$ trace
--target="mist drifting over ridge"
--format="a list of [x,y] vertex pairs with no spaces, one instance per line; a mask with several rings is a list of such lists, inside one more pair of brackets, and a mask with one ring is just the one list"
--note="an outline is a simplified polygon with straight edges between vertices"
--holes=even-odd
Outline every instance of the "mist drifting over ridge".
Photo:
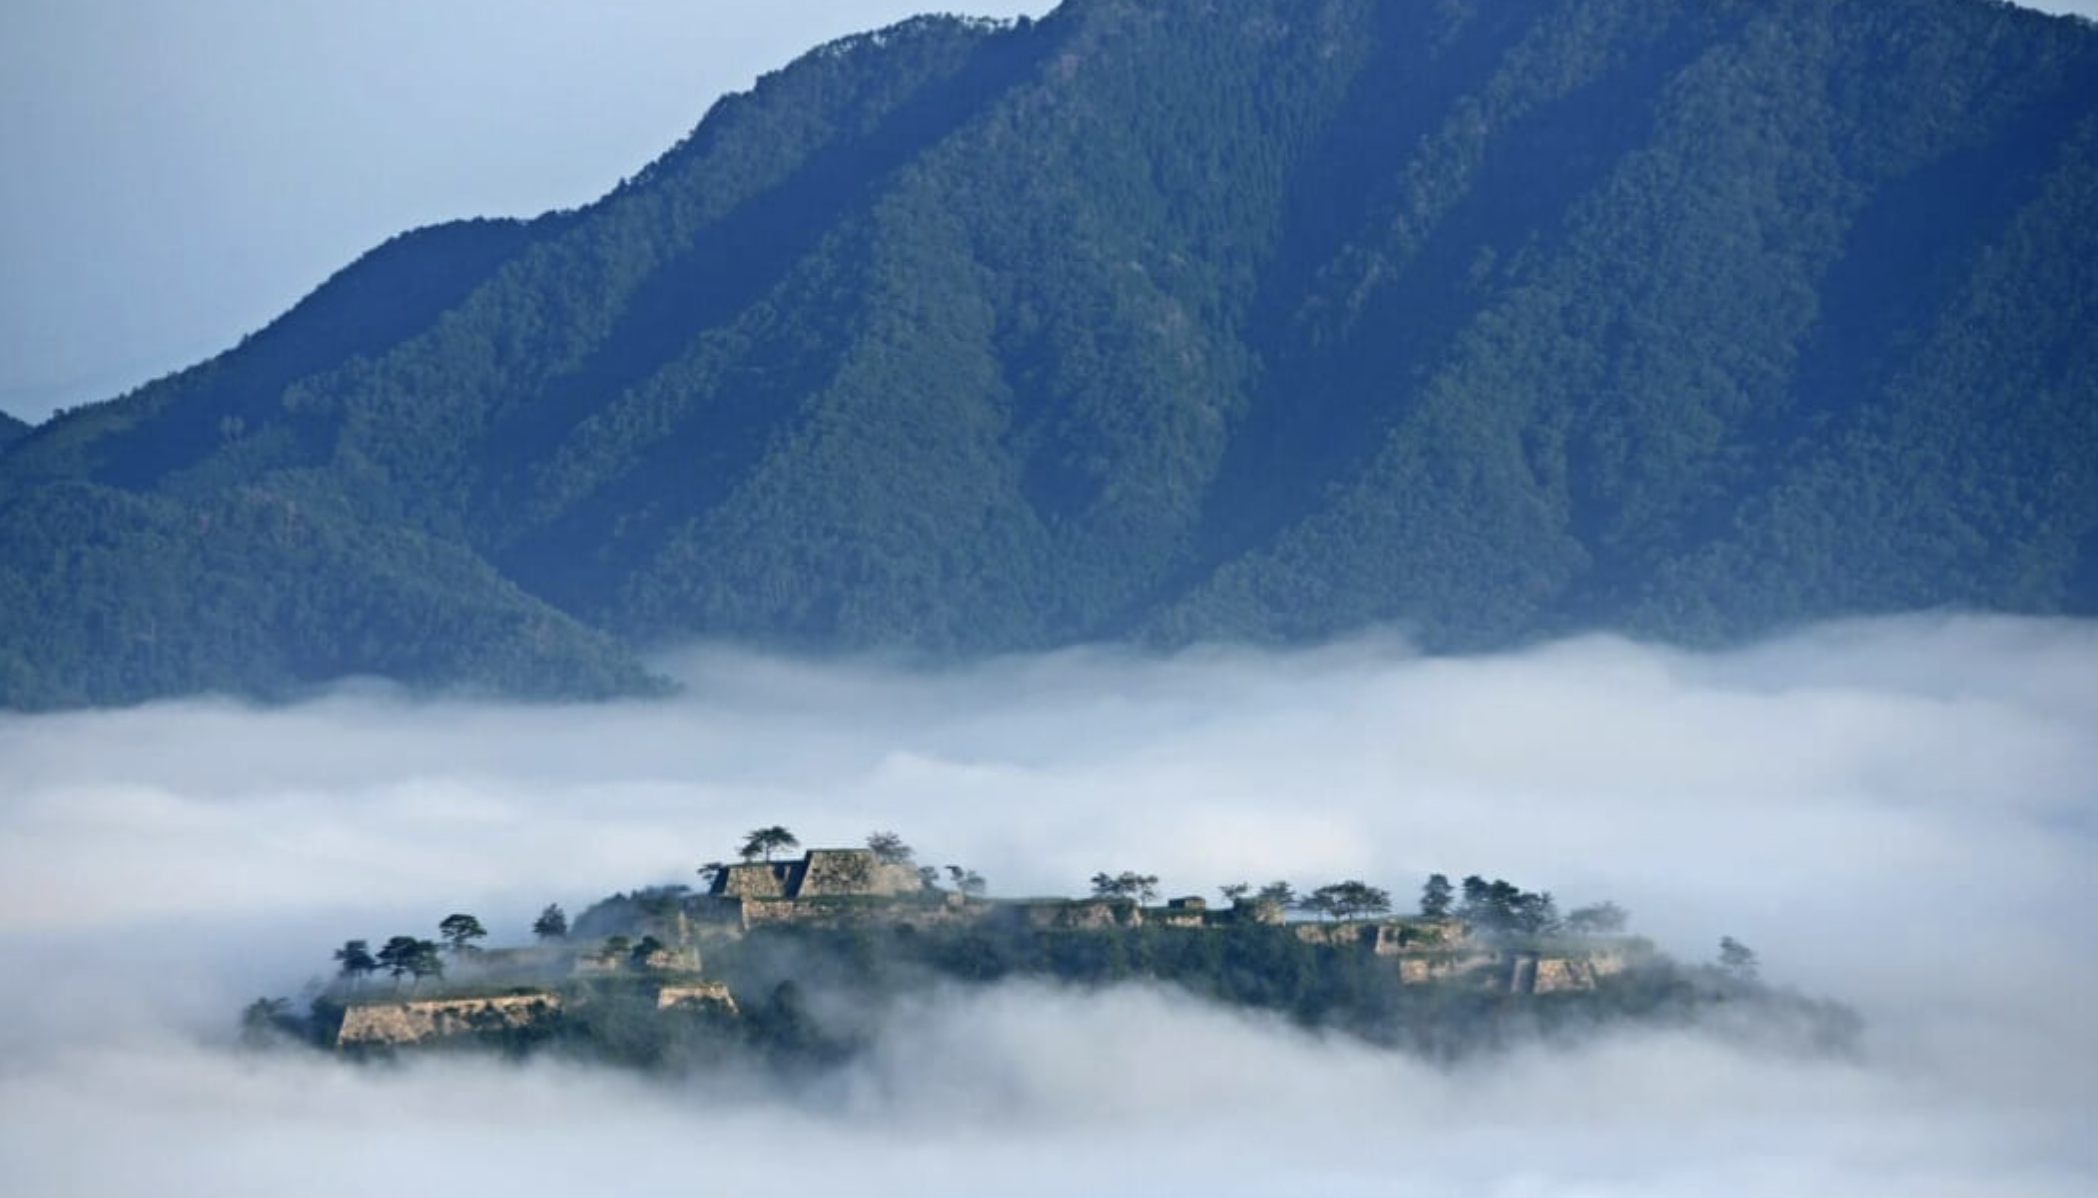
[[[2098,627],[2081,622],[1929,617],[1823,626],[1732,653],[1700,656],[1597,637],[1485,658],[1418,658],[1390,639],[1285,654],[1204,648],[1162,659],[1088,650],[931,672],[692,649],[667,664],[688,686],[678,699],[581,707],[419,702],[361,687],[281,710],[207,701],[0,722],[0,948],[15,965],[0,992],[0,1149],[30,1193],[368,1193],[373,1160],[407,1161],[417,1184],[552,1194],[617,1176],[622,1186],[854,1175],[874,1191],[1061,1193],[1106,1177],[1163,1193],[2064,1194],[2087,1192],[2098,1165],[2087,1143],[2098,1046],[2075,1000],[2092,989]],[[547,900],[578,907],[611,890],[686,879],[746,828],[775,820],[822,844],[894,826],[931,860],[969,863],[1006,894],[1073,891],[1095,869],[1144,868],[1181,894],[1240,879],[1365,877],[1408,897],[1429,871],[1499,873],[1578,902],[1613,897],[1666,949],[1697,960],[1723,932],[1757,946],[1773,978],[1850,1002],[1870,1021],[1860,1060],[1776,1058],[1706,1034],[1654,1031],[1489,1057],[1449,1071],[1140,987],[1088,994],[1025,985],[948,994],[892,1014],[871,1054],[812,1092],[723,1077],[665,1086],[575,1068],[427,1062],[384,1070],[237,1056],[220,1047],[234,1010],[258,993],[292,993],[344,938],[422,929],[448,910],[474,910],[507,939]]]
[[1455,0],[1434,4],[1070,0],[1032,22],[925,18],[814,48],[733,97],[594,204],[528,221],[457,221],[391,237],[220,357],[18,434],[0,456],[0,707],[43,711],[221,692],[279,699],[356,674],[559,700],[646,692],[645,648],[698,636],[835,651],[890,648],[965,657],[1104,643],[1311,643],[1394,620],[1439,651],[1486,652],[1599,626],[1684,643],[1738,643],[1820,618],[1943,608],[2038,615],[2098,613],[2098,326],[2084,297],[2098,292],[2098,28],[1977,0],[1715,4],[1694,0]]

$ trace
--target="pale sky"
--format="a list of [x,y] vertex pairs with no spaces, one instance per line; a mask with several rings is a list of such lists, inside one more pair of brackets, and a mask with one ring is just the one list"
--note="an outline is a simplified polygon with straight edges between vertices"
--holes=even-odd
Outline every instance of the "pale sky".
[[[590,201],[677,141],[716,99],[828,38],[886,24],[921,9],[958,8],[998,16],[1046,12],[1051,0],[7,0],[0,4],[0,389],[0,409],[36,421],[56,408],[104,398],[222,350],[283,311],[336,269],[397,231],[473,215],[526,215]],[[2053,0],[2040,6],[2098,18],[2098,0]]]
[[676,143],[717,99],[829,38],[885,25],[920,11],[954,9],[1003,16],[1046,12],[1048,0],[3,0],[0,15],[0,411],[39,421],[55,407],[97,400],[214,354],[269,321],[358,254],[404,229],[470,215],[528,215],[590,201]]

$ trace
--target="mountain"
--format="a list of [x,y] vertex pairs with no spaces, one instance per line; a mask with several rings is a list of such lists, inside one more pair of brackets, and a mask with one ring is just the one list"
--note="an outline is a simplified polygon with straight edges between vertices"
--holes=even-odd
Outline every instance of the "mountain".
[[274,695],[348,673],[539,694],[603,695],[648,685],[634,649],[685,635],[972,654],[1105,638],[1302,640],[1392,620],[1434,647],[1481,647],[1593,626],[1695,641],[1737,637],[1808,618],[1943,605],[2044,613],[2098,609],[2098,30],[1983,0],[1259,0],[1072,0],[1039,22],[923,18],[825,46],[715,107],[687,139],[593,205],[528,221],[470,221],[404,234],[349,266],[276,322],[213,361],[45,424],[0,453],[0,701],[17,706],[117,702],[208,688]]
[[0,411],[0,449],[4,449],[9,444],[27,434],[32,426],[4,411]]

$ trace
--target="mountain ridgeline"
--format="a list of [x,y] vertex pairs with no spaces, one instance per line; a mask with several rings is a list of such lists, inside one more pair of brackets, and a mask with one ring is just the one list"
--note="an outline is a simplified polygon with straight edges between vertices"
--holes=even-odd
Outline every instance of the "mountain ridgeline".
[[636,648],[696,634],[806,647],[898,647],[943,656],[1099,640],[1296,642],[1390,621],[1434,648],[1476,648],[1599,626],[1690,641],[1725,640],[1820,616],[1946,606],[2042,613],[2098,609],[2098,29],[1981,0],[1280,0],[1073,0],[1033,23],[927,18],[823,47],[715,107],[687,139],[595,204],[529,221],[470,221],[403,234],[342,271],[286,315],[215,360],[19,435],[0,454],[0,702],[20,707],[120,702],[211,688],[274,696],[349,673],[528,694],[604,695],[648,687]]

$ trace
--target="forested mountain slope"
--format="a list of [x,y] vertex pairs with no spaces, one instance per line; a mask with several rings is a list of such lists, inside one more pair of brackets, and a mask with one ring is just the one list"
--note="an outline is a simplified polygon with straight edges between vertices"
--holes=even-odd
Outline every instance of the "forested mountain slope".
[[2098,31],[1983,0],[1244,0],[1072,0],[1038,23],[923,19],[822,48],[715,108],[688,139],[593,206],[528,222],[467,222],[400,236],[342,272],[282,319],[212,362],[44,425],[0,453],[0,700],[17,706],[117,701],[212,687],[271,694],[352,672],[537,693],[604,694],[646,685],[632,648],[696,633],[808,645],[986,652],[1098,639],[1309,638],[1394,620],[1436,647],[1475,647],[1590,626],[1702,641],[1819,616],[1929,606],[2088,612],[2098,592]]

